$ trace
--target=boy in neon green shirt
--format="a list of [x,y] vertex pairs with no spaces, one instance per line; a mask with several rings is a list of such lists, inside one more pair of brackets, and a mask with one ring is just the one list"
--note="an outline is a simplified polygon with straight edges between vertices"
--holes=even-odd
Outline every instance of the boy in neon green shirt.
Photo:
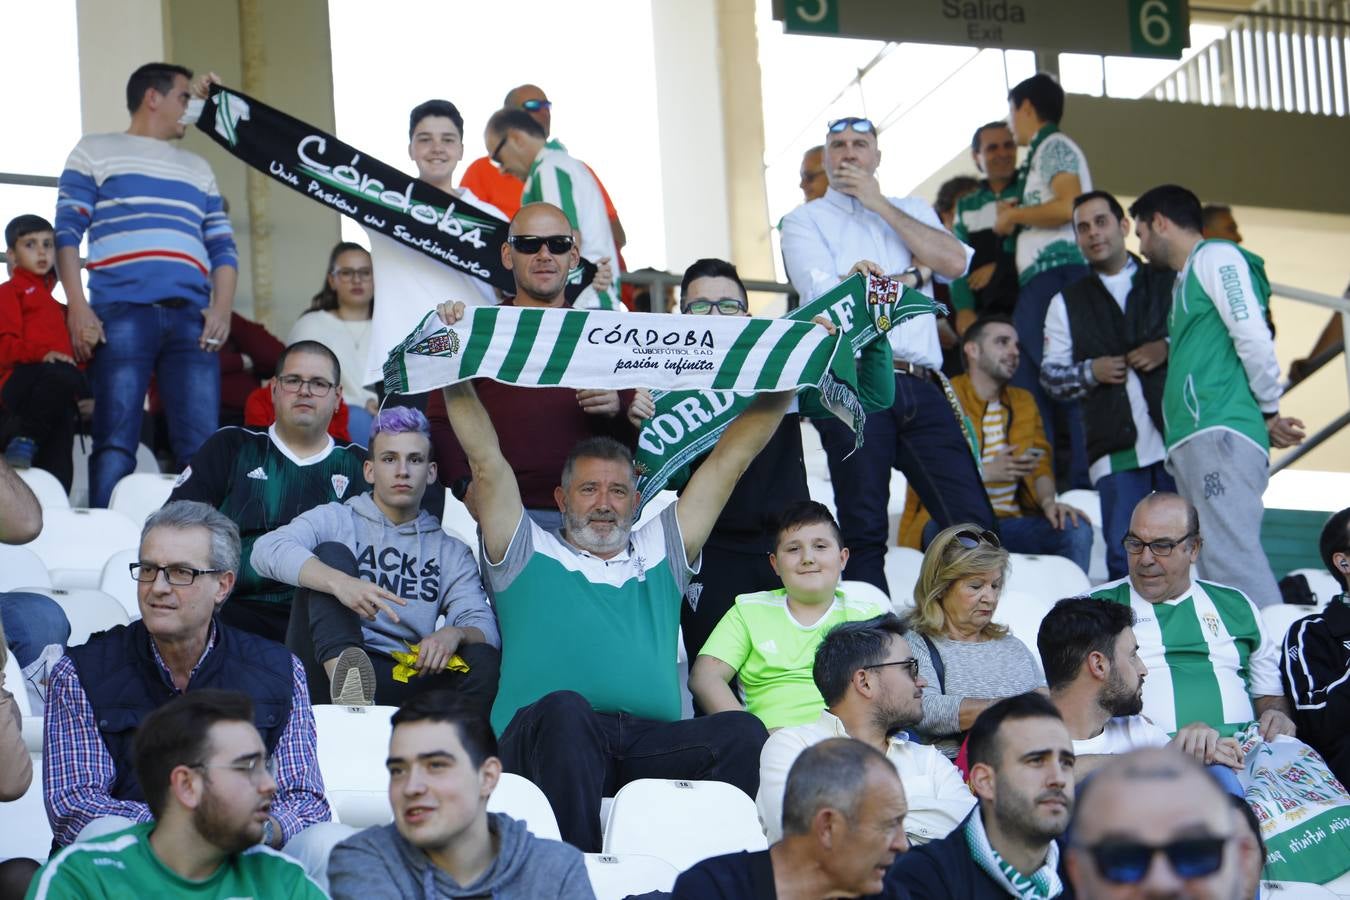
[[[825,705],[811,677],[816,648],[834,626],[843,622],[868,619],[885,611],[871,600],[849,599],[837,588],[848,554],[830,510],[815,501],[802,501],[789,506],[780,517],[771,565],[784,584],[782,589],[740,595],[703,646],[691,670],[690,690],[706,713],[745,709],[757,716],[769,730],[814,722]],[[739,676],[745,699],[744,707],[730,687],[730,682]]]

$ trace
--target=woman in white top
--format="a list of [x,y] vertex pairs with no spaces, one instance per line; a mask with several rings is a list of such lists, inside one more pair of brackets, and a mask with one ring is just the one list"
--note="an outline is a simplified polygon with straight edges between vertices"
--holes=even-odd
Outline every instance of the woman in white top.
[[352,440],[364,446],[368,445],[371,424],[378,407],[378,396],[362,384],[370,338],[374,296],[373,268],[370,254],[356,243],[340,242],[332,251],[323,288],[314,297],[310,310],[303,314],[292,328],[287,338],[288,345],[301,340],[313,340],[323,344],[333,351],[340,363],[343,398],[349,409],[349,432]]

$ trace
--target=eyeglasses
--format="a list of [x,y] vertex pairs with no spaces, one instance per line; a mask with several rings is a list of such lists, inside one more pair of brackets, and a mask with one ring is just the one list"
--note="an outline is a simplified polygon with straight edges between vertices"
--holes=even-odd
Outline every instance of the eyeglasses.
[[898,661],[893,661],[865,666],[862,668],[882,668],[890,666],[902,666],[906,668],[911,680],[917,680],[919,673],[919,662],[917,658],[912,657],[907,659]]
[[536,236],[532,235],[512,235],[507,238],[507,242],[516,250],[526,255],[534,255],[540,252],[541,248],[547,244],[548,252],[554,255],[562,255],[570,252],[574,246],[574,238],[569,235]]
[[1119,884],[1135,884],[1145,877],[1156,853],[1162,852],[1178,877],[1185,879],[1199,878],[1213,874],[1223,863],[1224,851],[1228,838],[1208,836],[1180,840],[1161,846],[1127,842],[1107,842],[1084,848],[1091,857],[1098,871],[1106,880]]
[[967,529],[957,532],[952,538],[966,549],[974,549],[982,543],[988,544],[995,548],[1001,548],[1001,543],[999,537],[991,531],[987,530],[976,531]]
[[138,563],[129,564],[130,573],[134,580],[145,583],[153,583],[157,578],[160,572],[164,572],[168,584],[172,586],[185,586],[193,584],[196,578],[202,575],[224,573],[225,569],[201,569],[179,564],[162,566],[151,563]]
[[551,101],[544,99],[530,99],[522,102],[520,108],[528,112],[535,112],[541,110],[550,110],[552,105]]
[[291,374],[277,377],[277,381],[284,390],[290,393],[299,393],[302,387],[308,386],[311,394],[316,397],[325,397],[335,385],[326,379],[320,378],[305,379],[298,375]]
[[834,134],[842,133],[850,128],[856,132],[863,133],[875,133],[876,129],[872,121],[868,118],[852,117],[846,117],[831,121],[828,125],[828,132]]
[[331,274],[341,281],[350,281],[356,279],[367,281],[373,279],[373,269],[369,267],[362,268],[344,268],[334,269]]
[[490,160],[499,166],[502,165],[500,157],[501,152],[508,140],[509,133],[504,133],[495,147],[490,154]]
[[275,780],[277,771],[277,765],[275,757],[265,757],[258,755],[247,759],[227,764],[210,764],[206,763],[194,764],[189,768],[204,769],[228,769],[245,775],[254,784],[262,782],[264,774]]
[[1127,536],[1121,540],[1125,550],[1131,555],[1140,555],[1146,546],[1155,557],[1166,557],[1171,555],[1175,548],[1190,538],[1195,536],[1195,532],[1189,532],[1177,540],[1167,539],[1161,539],[1153,541],[1144,541],[1132,536]]
[[748,307],[746,302],[740,298],[729,298],[691,300],[682,306],[682,311],[687,314],[702,315],[711,313],[715,309],[719,315],[737,315],[746,311]]

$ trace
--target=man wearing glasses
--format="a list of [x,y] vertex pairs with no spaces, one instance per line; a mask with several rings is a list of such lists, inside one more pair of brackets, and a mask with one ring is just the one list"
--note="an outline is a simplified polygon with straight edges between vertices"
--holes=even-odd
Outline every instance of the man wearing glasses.
[[[844,543],[853,550],[849,576],[887,590],[884,568],[885,549],[893,540],[888,522],[889,483],[891,467],[901,469],[941,527],[965,521],[995,529],[994,515],[984,491],[974,456],[940,378],[941,354],[935,318],[919,316],[896,327],[889,334],[895,369],[895,401],[889,408],[867,416],[863,447],[854,453],[854,435],[844,424],[824,421],[818,426],[828,461]],[[783,258],[792,284],[804,303],[813,300],[840,283],[861,259],[896,277],[919,265],[947,281],[965,274],[973,251],[950,235],[927,203],[916,198],[887,198],[875,175],[881,159],[875,125],[868,119],[850,117],[832,121],[825,137],[825,167],[830,186],[823,197],[795,209],[784,218],[782,228]],[[931,284],[921,283],[918,288],[931,296]]]
[[[625,415],[635,401],[633,392],[522,387],[481,379],[474,382],[479,396],[494,422],[503,453],[518,477],[522,499],[532,518],[546,528],[557,528],[562,521],[552,494],[564,460],[577,442],[593,436],[610,436],[631,448],[636,444],[637,432]],[[524,307],[562,308],[569,305],[565,294],[568,272],[577,264],[579,254],[568,218],[560,208],[547,203],[532,203],[521,208],[512,220],[507,241],[501,248],[503,265],[515,276],[516,294],[507,304]],[[433,453],[441,480],[477,519],[476,497],[468,460],[448,421],[441,391],[429,394],[427,415],[431,425]],[[643,392],[636,401],[638,413],[651,414],[650,398]]]
[[1157,897],[1234,898],[1243,896],[1241,876],[1255,847],[1239,839],[1237,813],[1227,796],[1194,759],[1168,748],[1149,748],[1116,757],[1094,775],[1081,792],[1066,868],[1078,897],[1106,900],[1110,898]]
[[217,509],[236,524],[242,537],[243,553],[235,590],[219,614],[223,622],[280,643],[285,642],[294,587],[260,575],[251,563],[252,544],[263,535],[286,524],[305,511],[330,502],[346,500],[364,490],[365,449],[355,444],[337,444],[327,431],[342,394],[339,362],[330,349],[315,341],[300,341],[285,348],[269,387],[277,421],[265,430],[231,427],[220,429],[207,440],[177,481],[169,500],[199,500]]
[[137,585],[140,620],[95,635],[85,644],[71,648],[52,669],[44,733],[44,796],[57,848],[156,819],[156,808],[139,776],[150,773],[138,767],[134,739],[146,716],[176,697],[205,688],[238,691],[249,696],[264,753],[276,759],[275,796],[264,812],[260,797],[255,803],[258,826],[252,839],[299,859],[313,876],[322,877],[329,848],[351,831],[335,825],[314,826],[331,820],[316,757],[316,732],[303,665],[282,646],[222,623],[216,615],[233,588],[240,562],[240,538],[235,524],[205,503],[173,501],[146,519],[137,560],[130,568]]
[[32,896],[41,900],[98,896],[182,895],[224,897],[322,898],[327,896],[297,863],[275,852],[246,852],[259,844],[278,791],[274,764],[254,723],[255,709],[247,694],[202,689],[178,697],[146,716],[134,742],[135,767],[143,776],[144,793],[153,818],[56,855],[36,878]]
[[771,844],[782,836],[782,805],[788,773],[796,759],[809,747],[832,738],[851,738],[868,744],[885,754],[900,776],[910,808],[904,824],[910,844],[917,845],[945,837],[968,815],[975,801],[955,766],[936,748],[909,740],[905,732],[922,718],[921,692],[926,683],[918,674],[918,665],[905,636],[908,630],[901,619],[890,613],[867,620],[840,624],[829,632],[816,650],[813,681],[828,705],[815,723],[780,729],[771,734],[760,755],[760,788],[756,798],[762,825]]
[[[1236,588],[1191,578],[1190,571],[1203,546],[1198,515],[1192,503],[1174,493],[1153,493],[1136,506],[1124,543],[1129,565],[1129,577],[1103,585],[1090,596],[1131,606],[1137,619],[1133,629],[1139,645],[1138,654],[1150,673],[1143,686],[1143,714],[1168,734],[1176,734],[1181,724],[1201,721],[1217,731],[1206,739],[1212,744],[1220,737],[1229,737],[1258,718],[1263,739],[1295,734],[1291,705],[1285,696],[1279,672],[1280,646],[1265,631],[1259,611],[1246,594]],[[1207,758],[1214,749],[1207,745]]]

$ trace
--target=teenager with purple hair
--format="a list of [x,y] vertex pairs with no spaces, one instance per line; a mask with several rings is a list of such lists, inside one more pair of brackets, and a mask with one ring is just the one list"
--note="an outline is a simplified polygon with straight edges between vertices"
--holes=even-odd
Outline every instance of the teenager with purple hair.
[[[436,477],[427,418],[419,410],[393,406],[375,415],[364,475],[374,491],[311,509],[256,542],[251,561],[261,575],[296,586],[286,644],[306,663],[312,696],[331,690],[332,701],[343,705],[398,704],[424,690],[452,688],[486,716],[497,693],[500,637],[469,546],[443,532],[438,519],[421,508],[422,497]],[[397,654],[415,647],[419,648],[412,677],[406,682],[393,678]],[[468,665],[468,671],[446,670],[455,655]]]

